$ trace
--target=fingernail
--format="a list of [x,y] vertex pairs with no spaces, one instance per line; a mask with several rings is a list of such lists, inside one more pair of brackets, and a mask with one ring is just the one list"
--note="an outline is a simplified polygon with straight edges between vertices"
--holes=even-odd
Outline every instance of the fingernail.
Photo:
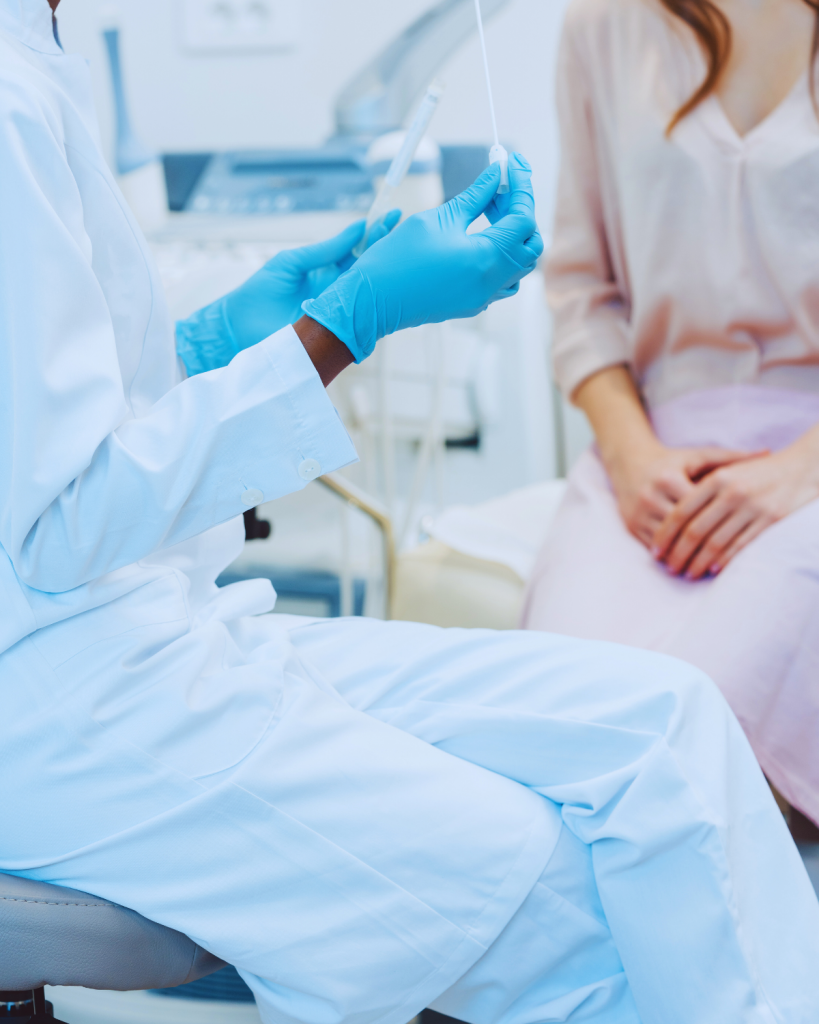
[[686,571],[684,578],[689,581],[693,581],[695,578],[691,571]]
[[660,548],[655,546],[650,549],[650,553],[654,559],[658,559],[660,554]]
[[709,572],[712,576],[716,576],[720,573],[721,569],[720,565],[715,564],[710,567]]

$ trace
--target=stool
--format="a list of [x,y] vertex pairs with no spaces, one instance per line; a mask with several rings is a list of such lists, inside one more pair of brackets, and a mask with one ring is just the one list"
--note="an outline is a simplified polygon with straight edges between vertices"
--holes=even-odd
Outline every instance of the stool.
[[0,1019],[7,1017],[22,1021],[46,1021],[57,1024],[44,995],[44,985],[70,986],[123,991],[173,987],[203,978],[227,965],[183,934],[150,921],[135,912],[82,892],[0,873]]

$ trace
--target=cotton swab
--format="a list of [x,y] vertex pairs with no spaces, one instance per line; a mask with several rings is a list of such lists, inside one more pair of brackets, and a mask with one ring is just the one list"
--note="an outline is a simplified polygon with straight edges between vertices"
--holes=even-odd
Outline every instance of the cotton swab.
[[497,126],[487,51],[485,40],[480,0],[474,0],[477,19],[478,30],[483,58],[494,140],[494,144],[489,153],[490,164],[499,163],[501,170],[501,183],[498,190],[498,194],[505,194],[509,192],[508,162],[508,154],[505,148],[500,144]]

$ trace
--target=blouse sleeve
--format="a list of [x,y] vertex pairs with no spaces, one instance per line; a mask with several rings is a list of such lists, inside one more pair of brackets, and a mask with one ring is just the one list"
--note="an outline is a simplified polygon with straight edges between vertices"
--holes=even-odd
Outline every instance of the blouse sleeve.
[[63,593],[235,517],[249,507],[303,487],[311,478],[356,460],[355,450],[294,330],[289,327],[237,356],[229,366],[179,383],[139,416],[131,413],[124,390],[111,314],[92,266],[92,247],[84,226],[82,201],[67,160],[58,116],[38,97],[4,80],[0,71],[0,499],[0,545],[20,581],[37,590]]
[[553,363],[555,377],[564,394],[571,397],[583,381],[603,368],[630,362],[628,304],[615,280],[603,211],[604,170],[601,165],[595,121],[600,111],[595,111],[589,71],[578,53],[571,21],[564,30],[558,62],[557,98],[562,150],[562,158],[552,247],[546,265],[547,294],[554,318]]

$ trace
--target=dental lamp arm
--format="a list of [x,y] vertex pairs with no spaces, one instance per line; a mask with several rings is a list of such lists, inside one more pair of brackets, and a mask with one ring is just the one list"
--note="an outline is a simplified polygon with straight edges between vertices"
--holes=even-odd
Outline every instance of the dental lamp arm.
[[[336,108],[336,136],[353,136],[374,137],[401,127],[418,97],[434,78],[445,61],[477,29],[473,0],[441,0],[432,9],[411,24],[345,87],[338,98]],[[510,0],[481,0],[485,22],[507,4]]]

